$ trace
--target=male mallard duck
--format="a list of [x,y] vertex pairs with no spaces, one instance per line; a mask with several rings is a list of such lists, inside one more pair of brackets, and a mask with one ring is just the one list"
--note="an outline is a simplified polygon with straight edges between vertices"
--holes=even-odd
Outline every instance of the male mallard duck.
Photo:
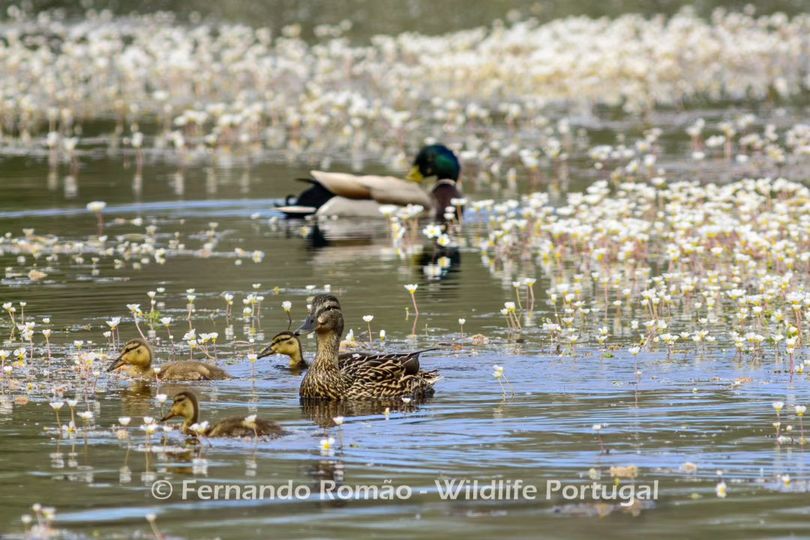
[[[320,216],[372,217],[380,217],[380,205],[390,204],[402,206],[416,204],[433,211],[434,219],[444,222],[447,207],[453,206],[452,200],[463,198],[457,184],[461,169],[458,159],[450,149],[440,143],[423,147],[414,160],[412,169],[405,180],[388,176],[359,175],[312,170],[310,178],[298,179],[313,184],[297,197],[288,196],[285,205],[277,208],[288,217],[302,217],[313,214]],[[420,187],[421,183],[430,180],[434,182],[428,193]]]
[[312,365],[302,381],[299,392],[300,398],[331,399],[379,399],[403,397],[423,397],[433,395],[433,386],[440,378],[437,372],[418,371],[418,357],[398,358],[388,355],[341,363],[339,359],[339,346],[344,327],[344,322],[339,302],[333,295],[317,295],[313,301],[310,313],[297,333],[317,332],[317,352]]
[[[106,371],[113,371],[124,367],[125,374],[135,378],[156,378],[155,368],[152,368],[153,352],[148,342],[140,338],[128,340],[119,356],[110,365]],[[230,376],[222,369],[213,365],[195,361],[180,361],[159,367],[157,378],[164,381],[171,380],[177,381],[184,380],[211,380],[226,379]]]
[[[290,370],[299,371],[309,367],[303,356],[303,351],[300,339],[291,331],[282,331],[273,337],[270,344],[259,353],[258,358],[263,358],[275,354],[287,355],[290,359]],[[376,362],[391,359],[401,363],[405,366],[407,374],[416,374],[419,370],[419,356],[423,353],[436,349],[425,349],[417,351],[404,353],[388,353],[350,352],[338,353],[338,367],[342,370],[347,362]]]
[[[286,433],[279,425],[273,422],[258,418],[253,415],[245,417],[229,417],[221,420],[209,426],[206,422],[199,424],[199,404],[196,396],[191,391],[183,391],[174,395],[170,411],[160,420],[164,422],[175,417],[181,417],[185,420],[182,425],[182,431],[189,435],[197,434],[209,437],[277,437]],[[192,430],[191,428],[195,423],[202,428],[199,430]]]

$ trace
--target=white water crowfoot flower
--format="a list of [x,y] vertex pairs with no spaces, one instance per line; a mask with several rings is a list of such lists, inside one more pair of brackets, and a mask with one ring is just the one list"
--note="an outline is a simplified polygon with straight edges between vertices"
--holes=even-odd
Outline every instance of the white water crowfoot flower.
[[86,208],[88,211],[97,214],[102,212],[106,207],[106,202],[102,201],[94,201],[87,203]]
[[209,424],[208,421],[202,421],[204,422],[195,423],[190,426],[189,430],[198,436],[204,436],[208,431]]
[[59,400],[54,400],[49,403],[50,407],[54,410],[56,417],[57,430],[60,437],[61,437],[61,430],[62,432],[61,424],[59,416],[59,412],[64,405],[63,401]]
[[103,216],[103,212],[106,207],[106,202],[102,201],[94,201],[87,203],[86,207],[88,211],[95,214],[97,219],[98,235],[99,237],[103,236],[103,229],[104,225]]
[[328,437],[321,439],[320,444],[321,455],[330,455],[334,452],[333,448],[335,444],[335,439],[332,437]]
[[502,398],[505,399],[507,398],[509,394],[514,395],[514,393],[510,391],[508,394],[507,387],[511,387],[511,385],[506,377],[504,367],[500,365],[493,365],[493,370],[492,375],[498,382],[501,388],[502,394]]
[[374,317],[373,315],[364,315],[363,317],[363,321],[367,323],[368,332],[369,340],[369,346],[373,346],[373,342],[371,324],[370,324]]
[[290,330],[292,326],[292,319],[291,315],[292,303],[291,301],[283,301],[281,305],[283,311],[284,311],[288,318],[288,330]]
[[504,307],[500,311],[501,315],[505,317],[507,324],[508,329],[511,331],[517,331],[521,330],[521,325],[517,313],[517,307],[516,302],[508,301],[504,303]]
[[145,518],[150,525],[153,535],[156,540],[163,540],[165,537],[158,528],[156,522],[156,514],[152,513],[145,514]]
[[87,411],[77,412],[77,416],[83,420],[83,425],[85,429],[85,433],[91,421],[93,420],[94,416],[92,411],[86,410]]
[[416,316],[418,317],[419,313],[418,307],[415,298],[415,294],[418,288],[418,284],[407,284],[403,286],[410,295]]

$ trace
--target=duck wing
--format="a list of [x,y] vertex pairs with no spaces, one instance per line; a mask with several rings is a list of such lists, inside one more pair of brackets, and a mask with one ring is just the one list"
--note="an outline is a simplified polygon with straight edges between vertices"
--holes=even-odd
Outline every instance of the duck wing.
[[351,199],[371,199],[371,190],[360,180],[362,177],[346,173],[329,172],[313,170],[309,172],[315,180],[332,194]]
[[351,399],[381,399],[405,396],[416,397],[428,397],[433,394],[433,385],[441,378],[436,371],[427,372],[420,371],[418,365],[418,355],[402,357],[393,357],[389,354],[367,358],[363,361],[351,360],[345,361],[345,367],[341,367],[341,374],[351,382],[345,397]]
[[407,375],[414,375],[418,373],[420,368],[419,357],[422,353],[436,350],[435,347],[416,351],[403,353],[383,353],[351,352],[341,353],[338,358],[339,368],[349,373],[362,368],[359,364],[368,364],[374,366],[378,366],[390,361],[397,363],[403,366]]
[[430,196],[415,183],[403,180],[392,176],[359,175],[312,170],[309,174],[331,193],[350,199],[371,199],[383,204],[405,205],[410,204],[418,204],[428,209],[432,205]]

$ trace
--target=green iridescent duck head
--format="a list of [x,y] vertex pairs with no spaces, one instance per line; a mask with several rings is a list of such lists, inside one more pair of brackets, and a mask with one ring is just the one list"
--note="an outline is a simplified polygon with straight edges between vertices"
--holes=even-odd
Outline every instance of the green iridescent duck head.
[[443,179],[458,180],[461,170],[460,164],[455,154],[447,147],[441,144],[432,144],[422,148],[415,158],[412,168],[406,179],[416,182],[421,182],[427,179],[441,180]]

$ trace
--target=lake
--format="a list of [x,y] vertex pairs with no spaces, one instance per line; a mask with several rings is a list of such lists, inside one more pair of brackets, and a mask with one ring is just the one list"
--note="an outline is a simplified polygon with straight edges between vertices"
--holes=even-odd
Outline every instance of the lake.
[[[127,15],[135,3],[118,2],[114,14],[87,16],[72,10],[45,21],[13,14],[0,21],[0,58],[6,103],[0,111],[0,261],[4,267],[1,330],[7,355],[0,387],[1,526],[4,537],[237,538],[274,535],[290,538],[624,537],[628,534],[701,537],[808,536],[810,479],[801,406],[810,402],[806,341],[810,198],[807,188],[810,139],[805,56],[785,54],[768,74],[746,56],[733,68],[750,74],[749,98],[740,99],[731,80],[713,97],[706,73],[683,72],[684,85],[649,81],[625,90],[620,103],[607,102],[580,63],[565,85],[534,71],[543,97],[520,85],[520,63],[534,53],[521,46],[555,30],[543,25],[572,14],[613,17],[647,7],[583,2],[561,5],[496,2],[467,10],[452,2],[437,4],[441,17],[425,16],[428,3],[272,2],[273,11],[239,2],[209,9],[203,3],[153,2],[140,12],[169,8],[190,23]],[[429,348],[420,365],[442,373],[433,398],[382,407],[303,407],[297,396],[302,374],[289,371],[284,356],[249,360],[276,333],[303,321],[312,295],[329,291],[338,297],[359,350],[399,351]],[[447,230],[453,246],[444,250],[422,232],[427,219],[287,221],[275,208],[313,168],[403,176],[418,146],[433,139],[448,143],[460,154],[467,213]],[[170,405],[157,398],[188,389],[198,394],[204,419],[257,414],[280,423],[290,433],[272,441],[212,439],[189,445],[178,432],[142,431],[143,417],[161,417]],[[131,381],[106,373],[106,365],[139,329],[152,341],[158,361],[209,357],[234,375],[230,380],[184,384]],[[480,71],[469,51],[511,51],[511,59],[472,82],[412,58],[440,44]],[[789,34],[800,49],[807,22],[800,2],[758,5],[789,14],[767,23],[706,22],[708,34],[720,27]],[[581,488],[595,484],[636,492],[637,499],[597,501]],[[452,33],[504,17],[512,6],[517,9],[487,37]],[[481,486],[521,486],[537,489],[493,501]],[[276,41],[240,37],[259,18],[266,18]],[[420,30],[435,39],[398,37],[396,45],[370,36]],[[606,36],[654,23],[619,19]],[[242,496],[249,485],[272,486],[275,497]],[[213,497],[200,486],[231,486],[231,497]],[[277,80],[256,65],[271,51]],[[395,61],[388,78],[377,75],[386,53]],[[475,88],[499,77],[515,83],[505,88]],[[448,496],[447,488],[476,481],[475,489]],[[679,2],[664,2],[654,12],[678,13]],[[104,200],[103,223],[86,207]],[[416,317],[406,284],[418,284]],[[369,486],[378,495],[353,497],[359,486]],[[315,339],[301,338],[306,354],[315,352]],[[641,488],[655,486],[655,500],[643,499]],[[303,39],[288,25],[304,20]],[[709,22],[707,11],[681,16]],[[732,53],[719,47],[714,53],[731,63]],[[57,2],[33,2],[36,9],[59,7]],[[281,305],[292,301],[291,324]],[[599,75],[627,81],[626,72]],[[80,66],[87,54],[103,60]]]

